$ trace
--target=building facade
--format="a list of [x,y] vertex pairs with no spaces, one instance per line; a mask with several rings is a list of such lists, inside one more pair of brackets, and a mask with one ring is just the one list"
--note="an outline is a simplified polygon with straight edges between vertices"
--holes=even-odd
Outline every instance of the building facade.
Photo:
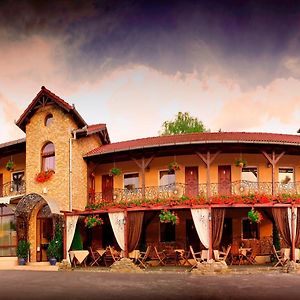
[[[273,245],[291,248],[291,258],[296,259],[296,249],[300,247],[300,212],[297,208],[300,203],[300,135],[234,132],[200,133],[146,138],[115,143],[111,143],[105,124],[87,125],[76,109],[44,87],[40,91],[16,123],[26,134],[26,138],[0,145],[0,181],[1,225],[0,256],[14,256],[18,239],[27,239],[30,243],[30,261],[47,261],[46,250],[57,222],[61,223],[64,229],[64,252],[65,258],[71,248],[76,226],[79,231],[85,248],[104,248],[110,245],[123,250],[126,257],[133,249],[145,249],[149,244],[161,248],[170,246],[188,250],[191,245],[195,251],[208,249],[209,258],[213,258],[213,250],[225,248],[229,245],[239,247],[244,245],[255,250],[258,257],[267,262],[272,253]],[[92,216],[102,217],[104,225],[86,228],[85,220]],[[161,214],[168,212],[176,216],[178,222],[162,222]],[[248,213],[258,213],[260,219],[256,221],[249,219]]]

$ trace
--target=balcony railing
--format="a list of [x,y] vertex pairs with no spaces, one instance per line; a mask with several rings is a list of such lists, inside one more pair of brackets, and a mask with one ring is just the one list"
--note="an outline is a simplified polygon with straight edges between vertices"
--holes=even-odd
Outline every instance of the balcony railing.
[[253,199],[254,195],[267,196],[274,199],[278,196],[286,198],[290,195],[294,195],[297,199],[300,198],[300,182],[297,182],[285,184],[279,182],[275,182],[273,187],[272,182],[254,182],[241,180],[229,183],[211,183],[208,190],[207,184],[193,184],[191,185],[179,183],[162,186],[152,186],[143,188],[139,188],[131,190],[125,189],[114,189],[111,191],[104,193],[98,192],[89,194],[88,206],[104,206],[118,204],[135,203],[138,205],[144,203],[155,203],[150,200],[166,200],[170,202],[178,200],[184,201],[194,199],[205,201],[205,203],[209,203],[218,197],[225,199],[233,197],[246,199],[248,195],[254,201],[260,202],[258,198]]
[[0,197],[5,197],[18,195],[23,194],[25,194],[26,187],[25,182],[25,180],[20,180],[22,181],[14,181],[8,182],[0,186]]

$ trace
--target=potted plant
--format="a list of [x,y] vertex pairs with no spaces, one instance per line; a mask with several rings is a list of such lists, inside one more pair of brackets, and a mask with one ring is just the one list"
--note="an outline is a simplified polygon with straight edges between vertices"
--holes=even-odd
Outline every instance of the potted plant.
[[54,170],[47,170],[45,171],[41,171],[40,173],[36,174],[35,181],[39,183],[42,183],[48,181],[50,178],[51,180],[52,175],[54,174]]
[[102,218],[99,217],[99,215],[96,215],[92,216],[87,216],[84,220],[85,226],[88,228],[92,228],[98,225],[102,225],[104,223]]
[[179,224],[179,218],[175,212],[173,212],[166,210],[162,210],[160,214],[159,213],[160,222],[163,223],[172,223],[174,225]]
[[121,175],[122,171],[118,168],[115,168],[115,167],[111,169],[109,173],[110,176],[117,176]]
[[9,160],[6,164],[6,168],[8,171],[12,171],[14,168],[14,162],[11,160]]
[[48,246],[47,251],[47,255],[50,265],[54,266],[55,265],[56,265],[58,254],[58,241],[54,239],[52,240],[51,240]]
[[247,161],[243,159],[239,158],[241,159],[237,159],[235,162],[235,165],[238,167],[242,167],[240,168],[246,167],[247,163]]
[[179,165],[178,163],[174,161],[175,162],[170,162],[168,165],[168,169],[170,172],[175,171],[181,170],[180,169]]
[[19,240],[17,247],[17,256],[19,260],[19,265],[26,265],[28,258],[30,246],[30,243],[25,240],[21,239],[23,240]]
[[256,223],[260,223],[263,219],[262,214],[254,209],[253,207],[248,213],[248,218],[250,221],[251,222]]

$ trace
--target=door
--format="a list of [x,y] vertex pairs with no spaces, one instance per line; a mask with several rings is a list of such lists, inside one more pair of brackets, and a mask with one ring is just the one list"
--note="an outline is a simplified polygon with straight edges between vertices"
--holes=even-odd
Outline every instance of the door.
[[23,186],[23,182],[24,172],[22,171],[20,172],[16,172],[12,173],[12,182],[13,180],[12,185],[13,191],[18,192],[22,192]]
[[102,194],[103,200],[109,202],[113,200],[113,176],[105,175],[103,175],[102,178]]
[[231,166],[218,166],[218,189],[219,195],[230,195],[231,193]]
[[53,237],[53,222],[52,218],[37,218],[37,260],[38,262],[47,261],[47,249],[50,241]]
[[4,174],[0,173],[0,197],[3,197],[3,175]]
[[194,197],[198,195],[198,167],[186,167],[185,170],[185,189],[186,187],[185,195],[189,197]]

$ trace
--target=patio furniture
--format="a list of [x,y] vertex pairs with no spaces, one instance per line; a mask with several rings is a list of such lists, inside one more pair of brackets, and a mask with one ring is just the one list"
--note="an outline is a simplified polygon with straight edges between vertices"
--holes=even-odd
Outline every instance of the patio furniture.
[[140,255],[140,250],[135,250],[131,251],[129,254],[128,252],[128,257],[134,261],[136,263]]
[[97,265],[99,266],[99,261],[101,258],[101,257],[97,251],[93,251],[92,247],[89,247],[89,255],[91,260],[90,265],[90,266]]
[[106,249],[105,255],[104,258],[104,262],[106,266],[110,266],[111,265],[115,262],[121,259],[120,252],[119,252],[112,247],[110,246],[109,245]]
[[164,252],[165,251],[158,251],[157,247],[156,246],[152,247],[154,248],[154,252],[155,256],[151,259],[158,260],[158,265],[160,265],[164,266],[166,263],[166,261],[165,261],[167,257]]
[[188,259],[189,255],[190,252],[187,253],[184,249],[175,249],[174,251],[176,255],[176,265],[187,265],[185,264],[191,265],[191,264]]
[[239,264],[240,260],[240,256],[239,247],[237,244],[233,244],[231,247],[230,254],[231,265],[234,264]]
[[86,266],[86,260],[89,254],[89,251],[87,250],[71,250],[73,251],[69,251],[70,261],[72,266],[72,263],[75,268],[77,264]]
[[253,262],[250,258],[252,253],[252,248],[240,248],[239,251],[239,265],[241,264],[245,264],[250,263],[248,264],[253,264]]
[[194,258],[194,263],[190,269],[189,271],[191,272],[193,269],[193,268],[197,267],[197,265],[203,261],[201,257],[202,257],[202,251],[198,252],[194,252],[193,248],[190,244],[190,252],[192,256],[193,260]]
[[138,265],[139,267],[143,267],[145,268],[147,267],[146,262],[146,261],[149,257],[151,249],[151,246],[147,246],[147,248],[145,252],[141,252],[140,250],[139,255],[136,262],[140,263]]
[[289,251],[284,251],[284,249],[286,249],[291,250],[288,248],[283,248],[279,251],[278,252],[273,244],[273,251],[274,255],[277,260],[277,263],[273,266],[276,267],[279,265],[283,266],[288,262],[289,258],[289,256],[287,256],[288,252],[291,252]]
[[214,250],[213,253],[214,251],[214,256],[216,261],[220,262],[224,261],[226,264],[226,261],[230,252],[231,248],[231,245],[230,245],[226,248],[228,249],[224,252],[225,251]]

